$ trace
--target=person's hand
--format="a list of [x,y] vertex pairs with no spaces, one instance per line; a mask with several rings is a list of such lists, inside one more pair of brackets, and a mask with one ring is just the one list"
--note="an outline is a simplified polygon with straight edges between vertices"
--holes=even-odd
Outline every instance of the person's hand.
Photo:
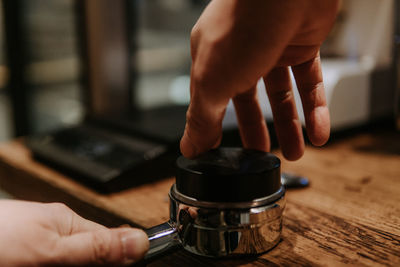
[[149,245],[147,236],[142,230],[126,228],[109,229],[79,216],[66,206],[60,203],[44,204],[32,202],[5,200],[0,200],[0,266],[72,266],[121,265],[133,263],[142,258],[148,249]]
[[256,89],[257,81],[263,76],[272,109],[277,136],[284,156],[290,160],[300,159],[304,151],[304,143],[301,126],[295,106],[288,66],[292,69],[302,101],[306,124],[307,133],[311,142],[315,145],[323,145],[329,137],[330,127],[329,116],[324,93],[319,54],[319,48],[333,24],[338,8],[338,0],[288,0],[284,1],[268,0],[213,0],[207,7],[192,30],[191,39],[192,66],[191,73],[191,98],[184,135],[181,140],[181,151],[184,156],[191,158],[219,145],[222,132],[222,121],[228,102],[232,98],[236,110],[242,142],[245,148],[269,151],[270,147],[268,132],[257,98]]

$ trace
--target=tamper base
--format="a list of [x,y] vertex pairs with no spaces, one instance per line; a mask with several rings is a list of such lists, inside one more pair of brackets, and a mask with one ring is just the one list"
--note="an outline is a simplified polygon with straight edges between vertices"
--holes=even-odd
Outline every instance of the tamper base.
[[265,203],[261,206],[237,209],[217,208],[193,206],[178,200],[174,196],[174,188],[172,186],[170,196],[170,207],[171,219],[178,229],[178,233],[179,239],[186,250],[199,255],[210,257],[222,257],[238,255],[247,255],[264,253],[272,248],[279,242],[282,229],[282,215],[285,205],[284,191],[282,187],[279,196],[269,203]]

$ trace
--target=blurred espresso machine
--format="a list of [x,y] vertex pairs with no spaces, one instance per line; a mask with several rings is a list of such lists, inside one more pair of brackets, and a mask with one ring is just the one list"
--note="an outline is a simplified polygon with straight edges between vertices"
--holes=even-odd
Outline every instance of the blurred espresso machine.
[[396,74],[396,37],[395,32],[399,6],[394,0],[344,0],[342,4],[341,10],[335,27],[321,50],[322,58],[322,67],[324,76],[326,95],[330,111],[332,130],[338,130],[363,124],[375,120],[392,115],[395,108]]

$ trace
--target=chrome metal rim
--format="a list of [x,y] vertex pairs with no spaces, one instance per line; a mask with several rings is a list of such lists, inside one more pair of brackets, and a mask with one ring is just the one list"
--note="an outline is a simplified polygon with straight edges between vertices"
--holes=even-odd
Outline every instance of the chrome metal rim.
[[210,202],[198,200],[185,195],[177,191],[175,183],[171,188],[170,193],[169,192],[170,197],[190,206],[206,208],[225,209],[246,209],[258,207],[267,205],[274,202],[279,199],[284,195],[285,191],[284,186],[281,186],[279,190],[271,195],[261,198],[255,199],[251,201],[245,202]]

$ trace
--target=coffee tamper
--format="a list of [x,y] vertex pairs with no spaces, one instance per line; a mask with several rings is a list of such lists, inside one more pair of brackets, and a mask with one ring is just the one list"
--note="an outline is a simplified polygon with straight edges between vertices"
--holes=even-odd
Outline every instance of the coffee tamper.
[[285,205],[285,190],[281,183],[280,166],[280,160],[274,154],[259,151],[237,148],[219,148],[208,152],[194,159],[188,159],[182,156],[177,159],[177,167],[176,182],[171,188],[169,193],[170,221],[146,230],[150,241],[150,249],[145,258],[149,259],[174,247],[181,246],[186,250],[195,254],[210,257],[217,257],[249,255],[255,255],[266,252],[272,248],[279,242],[282,228],[282,215]]

